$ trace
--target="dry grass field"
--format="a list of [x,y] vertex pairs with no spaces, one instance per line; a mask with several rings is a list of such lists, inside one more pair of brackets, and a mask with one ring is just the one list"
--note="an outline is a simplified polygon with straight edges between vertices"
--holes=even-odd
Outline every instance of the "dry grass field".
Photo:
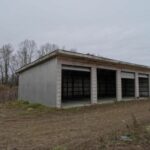
[[141,101],[123,102],[114,104],[90,106],[90,107],[75,108],[63,110],[52,109],[36,104],[30,104],[26,102],[9,102],[4,104],[0,104],[0,150],[150,150],[150,101],[139,100]]
[[14,101],[12,100],[17,99],[18,88],[13,86],[5,86],[0,84],[0,103],[3,103],[9,101]]

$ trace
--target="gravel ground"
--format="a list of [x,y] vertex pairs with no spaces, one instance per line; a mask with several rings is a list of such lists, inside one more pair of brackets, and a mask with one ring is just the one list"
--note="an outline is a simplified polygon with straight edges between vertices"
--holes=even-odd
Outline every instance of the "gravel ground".
[[[0,104],[0,150],[54,150],[85,150],[83,149],[90,150],[103,149],[107,143],[105,143],[104,139],[110,136],[114,137],[114,133],[120,133],[126,131],[130,126],[132,127],[135,117],[138,124],[143,124],[150,123],[150,100],[142,100],[138,101],[135,101],[104,105],[97,105],[88,107],[68,109],[66,110],[59,110],[51,109],[48,111],[34,111],[34,109],[25,109],[13,107],[8,107],[7,104]],[[128,147],[124,146],[125,149],[134,149],[132,144],[129,144]],[[137,150],[139,149],[136,147]],[[145,147],[148,148],[148,146]]]

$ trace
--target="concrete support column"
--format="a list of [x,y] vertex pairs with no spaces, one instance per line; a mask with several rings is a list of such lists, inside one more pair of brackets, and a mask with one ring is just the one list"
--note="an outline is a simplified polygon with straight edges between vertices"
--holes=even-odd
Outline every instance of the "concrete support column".
[[91,103],[93,104],[97,104],[97,68],[96,67],[92,67],[91,70]]
[[135,97],[138,98],[139,98],[139,77],[137,71],[135,74]]
[[56,106],[57,108],[61,108],[62,99],[61,96],[62,98],[61,94],[62,96],[61,92],[62,88],[61,90],[62,80],[62,68],[60,63],[57,63],[57,74],[56,79],[57,77],[56,82]]
[[117,70],[116,73],[116,93],[117,101],[121,101],[122,99],[122,87],[121,74],[121,70]]

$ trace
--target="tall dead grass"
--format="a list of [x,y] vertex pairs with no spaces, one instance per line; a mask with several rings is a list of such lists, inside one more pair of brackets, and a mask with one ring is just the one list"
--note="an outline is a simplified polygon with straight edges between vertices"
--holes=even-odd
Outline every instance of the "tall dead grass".
[[4,103],[8,101],[12,101],[17,99],[18,88],[16,87],[11,86],[10,88],[10,86],[0,85],[0,103]]

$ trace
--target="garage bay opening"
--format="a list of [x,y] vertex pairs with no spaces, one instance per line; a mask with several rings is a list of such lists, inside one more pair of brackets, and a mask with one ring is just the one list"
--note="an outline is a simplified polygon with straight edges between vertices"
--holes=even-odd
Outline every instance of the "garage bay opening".
[[144,74],[139,74],[139,93],[140,97],[148,97],[149,95],[149,80],[148,75]]
[[134,73],[126,72],[122,72],[122,97],[125,98],[131,98],[135,97],[135,74]]
[[98,100],[108,100],[116,98],[116,71],[103,69],[98,69],[97,72],[97,79],[98,95]]
[[62,71],[62,103],[81,103],[90,102],[91,89],[90,82],[90,69],[78,68],[72,68],[64,67]]

